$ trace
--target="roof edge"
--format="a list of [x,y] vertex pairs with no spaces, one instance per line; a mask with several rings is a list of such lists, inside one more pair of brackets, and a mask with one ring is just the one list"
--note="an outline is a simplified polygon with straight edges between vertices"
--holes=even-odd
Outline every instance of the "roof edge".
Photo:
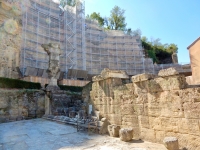
[[200,37],[198,37],[193,43],[192,41],[192,45],[191,43],[187,48],[189,51],[189,48],[193,46],[199,39],[200,41]]

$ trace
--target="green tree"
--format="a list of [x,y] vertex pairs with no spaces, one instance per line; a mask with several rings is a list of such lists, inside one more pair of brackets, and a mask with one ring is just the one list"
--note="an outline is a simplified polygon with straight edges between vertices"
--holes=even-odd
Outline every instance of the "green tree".
[[168,46],[166,51],[170,53],[178,53],[178,48],[176,44],[173,43],[169,45]]
[[108,22],[110,22],[106,25],[108,25],[107,28],[114,30],[125,30],[127,24],[125,22],[125,15],[124,17],[125,10],[124,10],[117,6],[116,6],[111,10],[110,14],[111,12],[109,19],[108,17]]
[[[100,26],[104,26],[104,20],[100,15],[100,13],[93,12],[89,17],[90,19],[97,20]],[[88,17],[87,15],[86,18]]]
[[148,40],[149,39],[145,36],[142,36],[141,39],[143,42],[147,42]]

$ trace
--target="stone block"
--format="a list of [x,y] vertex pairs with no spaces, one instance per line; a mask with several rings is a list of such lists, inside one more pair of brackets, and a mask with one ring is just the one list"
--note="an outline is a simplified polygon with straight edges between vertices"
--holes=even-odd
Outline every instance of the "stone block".
[[148,103],[148,94],[146,93],[141,93],[137,96],[138,97],[134,99],[136,99],[136,104],[141,104]]
[[122,116],[118,114],[110,114],[106,115],[106,117],[107,118],[109,123],[112,124],[121,125],[122,123]]
[[161,120],[161,124],[162,130],[165,130],[167,132],[172,132],[177,133],[178,131],[178,124],[179,118],[171,118],[161,117],[160,120]]
[[144,140],[146,140],[152,142],[156,142],[156,140],[155,131],[153,129],[141,128],[141,133],[140,138]]
[[184,113],[182,104],[182,100],[179,94],[179,91],[164,91],[164,93],[163,91],[158,99],[160,103],[161,109],[160,114],[161,112],[160,116],[165,117],[184,118],[182,117],[184,117]]
[[198,123],[200,123],[199,119],[188,119],[187,122],[189,130],[188,131],[189,134],[200,136],[200,124]]
[[163,141],[164,144],[168,150],[179,150],[179,148],[178,139],[175,137],[165,137]]
[[0,97],[0,109],[4,109],[8,107],[9,107],[9,100],[5,97],[1,96],[3,97]]
[[158,72],[158,76],[163,77],[170,76],[177,75],[180,73],[175,69],[177,68],[170,67],[172,68],[164,69],[163,69]]
[[121,114],[121,111],[119,105],[108,105],[109,109],[109,113],[112,114]]
[[179,132],[179,133],[183,134],[187,134],[189,130],[188,121],[188,119],[183,118],[179,118],[179,122],[178,120],[177,124]]
[[133,95],[124,94],[122,95],[121,96],[121,100],[120,104],[124,104],[122,105],[129,104],[130,105],[134,103],[134,99]]
[[197,88],[190,88],[184,89],[179,91],[179,95],[180,95],[182,102],[194,102],[192,103],[196,102],[200,102],[200,88],[199,87]]
[[165,138],[165,131],[156,131],[155,129],[156,138],[156,142],[162,143],[164,138]]
[[133,83],[134,87],[134,93],[138,95],[140,95],[142,93],[147,93],[148,92],[148,88],[149,82],[152,80],[148,81],[150,80],[146,81],[143,81],[135,83]]
[[162,130],[160,131],[165,130],[165,126],[166,124],[165,123],[167,122],[163,123],[162,122],[162,118],[158,117],[149,117],[149,128],[151,129],[158,130]]
[[118,70],[110,70],[106,68],[103,70],[102,69],[101,76],[101,77],[105,79],[110,78],[118,78],[125,79],[129,79],[129,78],[128,74],[124,71]]
[[199,119],[200,117],[200,102],[193,103],[189,102],[183,104],[185,118],[192,119]]
[[133,105],[125,104],[126,105],[121,105],[121,114],[124,115],[132,115],[136,114],[136,110],[135,110]]
[[[136,104],[135,107],[137,114],[138,115],[144,115],[144,105],[142,104]],[[148,113],[147,112],[147,114],[148,114]]]
[[122,128],[122,130],[121,128],[119,132],[120,140],[127,142],[132,140],[133,136],[133,129],[131,128]]
[[108,125],[108,131],[110,136],[113,137],[119,137],[119,134],[120,126],[112,124],[113,125]]
[[121,103],[121,99],[122,93],[118,91],[113,91],[114,95],[114,98],[110,98],[110,104],[113,105],[119,105]]
[[139,127],[138,120],[138,119],[137,115],[125,115],[123,116],[122,117],[122,125],[124,126],[135,127]]
[[163,77],[156,78],[152,80],[149,80],[148,87],[148,91],[151,92],[158,92],[165,91],[174,90],[178,90],[186,88],[186,84],[185,77],[182,75],[176,75],[178,76],[173,76],[162,78]]
[[153,74],[149,74],[143,73],[145,74],[141,74],[133,76],[132,77],[132,82],[134,83],[148,80],[152,79],[156,77],[157,76]]
[[140,127],[143,128],[149,128],[149,117],[147,116],[138,116],[138,122]]
[[152,117],[159,117],[160,116],[161,108],[161,107],[159,103],[148,103],[148,115]]

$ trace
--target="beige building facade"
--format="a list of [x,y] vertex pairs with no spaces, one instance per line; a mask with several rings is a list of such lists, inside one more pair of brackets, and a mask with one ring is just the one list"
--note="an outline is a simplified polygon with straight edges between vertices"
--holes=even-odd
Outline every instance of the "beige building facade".
[[193,84],[200,84],[200,53],[199,55],[200,51],[200,37],[196,40],[189,46],[188,47],[187,49],[189,50],[190,58],[192,73],[192,80]]

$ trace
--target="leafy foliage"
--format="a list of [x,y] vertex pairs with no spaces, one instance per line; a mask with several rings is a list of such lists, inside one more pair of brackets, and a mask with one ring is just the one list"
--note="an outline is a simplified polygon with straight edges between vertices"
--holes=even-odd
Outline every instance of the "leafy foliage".
[[100,15],[100,13],[93,12],[90,16],[88,15],[87,14],[86,18],[94,20],[97,20],[100,26],[104,26],[104,20]]
[[106,17],[104,18],[100,16],[100,13],[93,12],[91,15],[87,15],[86,18],[88,19],[97,20],[100,26],[106,28],[104,29],[117,30],[122,30],[124,31],[126,27],[125,16],[124,17],[125,10],[124,10],[117,6],[116,6],[111,10],[110,15],[110,17]]
[[154,62],[161,64],[170,63],[172,62],[171,57],[171,56],[173,53],[177,53],[178,52],[178,48],[177,45],[173,44],[174,43],[170,44],[162,44],[160,41],[160,39],[154,39],[156,40],[151,39],[151,42],[149,41],[148,40],[146,37],[142,37],[141,39],[142,41],[142,45],[145,51],[146,56],[147,56],[153,59]]
[[41,87],[40,83],[36,83],[24,81],[16,79],[13,79],[0,77],[0,88],[10,88],[25,89],[40,89]]
[[125,19],[125,15],[124,17],[125,10],[124,10],[117,6],[116,6],[111,10],[110,14],[110,18],[109,16],[107,23],[108,22],[107,26],[109,29],[116,30],[125,30],[127,23],[126,25]]

